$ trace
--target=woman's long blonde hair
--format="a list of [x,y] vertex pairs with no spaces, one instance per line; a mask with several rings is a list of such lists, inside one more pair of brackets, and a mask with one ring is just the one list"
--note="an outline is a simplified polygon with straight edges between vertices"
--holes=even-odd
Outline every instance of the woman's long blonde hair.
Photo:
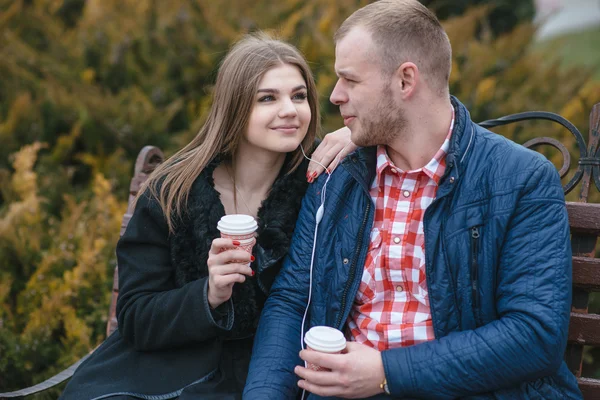
[[[294,46],[271,37],[264,33],[259,33],[246,36],[234,45],[221,63],[214,88],[214,98],[206,122],[192,141],[160,165],[156,169],[140,189],[138,196],[149,190],[151,195],[158,199],[168,224],[170,233],[174,232],[174,218],[181,216],[187,202],[191,187],[204,168],[218,155],[233,159],[238,148],[239,143],[247,128],[259,83],[265,73],[272,68],[284,64],[296,66],[306,82],[308,101],[311,112],[311,119],[306,135],[301,144],[306,149],[312,148],[317,133],[320,128],[320,119],[317,90],[312,73],[304,57]],[[293,172],[300,164],[303,156],[300,147],[290,154],[287,173]]]

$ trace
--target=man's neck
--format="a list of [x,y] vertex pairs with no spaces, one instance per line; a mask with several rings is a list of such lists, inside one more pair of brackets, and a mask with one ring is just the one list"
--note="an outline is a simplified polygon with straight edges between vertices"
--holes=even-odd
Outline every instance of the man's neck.
[[416,115],[408,122],[405,133],[392,142],[387,144],[386,148],[388,155],[393,163],[399,168],[405,171],[417,170],[427,165],[434,157],[437,152],[442,146],[449,132],[452,120],[452,108],[449,98],[448,101],[436,106],[431,106],[422,113]]

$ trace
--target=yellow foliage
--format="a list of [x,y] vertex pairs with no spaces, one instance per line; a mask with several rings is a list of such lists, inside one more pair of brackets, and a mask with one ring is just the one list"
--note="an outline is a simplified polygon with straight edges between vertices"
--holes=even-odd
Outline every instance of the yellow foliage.
[[560,113],[562,116],[569,120],[573,120],[573,119],[582,114],[587,112],[587,110],[584,110],[584,105],[579,97],[575,97],[570,100],[562,109]]
[[96,71],[92,68],[86,68],[86,69],[82,71],[81,77],[83,82],[90,84],[94,82],[96,75]]
[[494,97],[496,85],[496,81],[494,77],[489,77],[480,81],[477,86],[475,96],[475,102],[478,104],[482,104],[491,101]]
[[23,2],[23,0],[16,0],[11,4],[9,8],[1,13],[0,14],[0,29],[4,28],[8,21],[9,21],[22,10]]
[[11,188],[16,197],[4,214],[0,216],[0,240],[11,243],[16,254],[24,256],[30,251],[36,252],[40,250],[40,242],[39,231],[42,218],[40,208],[41,200],[37,194],[37,176],[33,170],[38,151],[45,146],[39,142],[25,147],[14,155],[13,167],[15,171],[11,179]]
[[0,124],[0,140],[4,143],[11,138],[12,133],[15,129],[20,120],[24,118],[30,111],[32,107],[32,101],[30,93],[22,93],[13,102],[9,111],[7,120],[2,124]]

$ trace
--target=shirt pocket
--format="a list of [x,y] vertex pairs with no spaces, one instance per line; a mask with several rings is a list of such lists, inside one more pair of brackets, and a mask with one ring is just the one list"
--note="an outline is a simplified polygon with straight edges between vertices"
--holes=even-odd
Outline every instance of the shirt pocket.
[[361,281],[355,300],[360,305],[369,303],[374,299],[376,291],[375,270],[382,265],[382,232],[377,228],[373,228],[371,232],[367,256],[365,262],[365,266],[363,270]]

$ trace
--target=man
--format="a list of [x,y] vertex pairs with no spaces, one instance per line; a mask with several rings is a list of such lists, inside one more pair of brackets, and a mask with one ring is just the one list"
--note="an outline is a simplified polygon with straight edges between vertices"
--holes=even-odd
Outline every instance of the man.
[[[352,398],[406,398],[549,399],[582,398],[577,383],[563,361],[571,299],[571,256],[568,222],[560,180],[553,165],[537,153],[528,150],[474,124],[463,104],[449,95],[448,81],[451,67],[451,47],[447,36],[436,17],[416,0],[380,0],[357,11],[345,21],[336,34],[336,72],[339,78],[331,97],[351,131],[352,142],[362,147],[336,169],[325,188],[326,175],[309,188],[297,223],[290,253],[273,287],[259,324],[244,396],[248,399],[294,399],[299,387],[316,396]],[[301,325],[312,287],[304,333],[311,326],[326,325],[342,330],[349,340],[344,354],[327,354],[301,349]],[[304,368],[304,360],[331,370],[315,371]],[[323,217],[316,229],[316,215],[324,194]],[[314,264],[311,270],[314,240]]]

